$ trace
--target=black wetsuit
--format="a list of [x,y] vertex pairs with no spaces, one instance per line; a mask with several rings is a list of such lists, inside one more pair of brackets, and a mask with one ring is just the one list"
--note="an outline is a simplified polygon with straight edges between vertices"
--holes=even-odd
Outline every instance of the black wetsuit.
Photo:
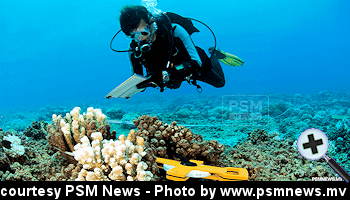
[[[158,28],[156,34],[156,39],[152,44],[151,50],[147,52],[142,52],[142,56],[138,57],[140,52],[136,52],[137,43],[133,40],[130,46],[133,51],[130,55],[130,59],[133,67],[133,72],[140,75],[144,75],[143,70],[143,66],[146,68],[147,76],[151,77],[150,81],[154,82],[161,88],[167,87],[174,89],[180,87],[186,76],[192,74],[192,79],[205,82],[215,87],[223,87],[225,84],[225,80],[223,71],[219,62],[214,56],[208,57],[204,50],[199,47],[196,48],[202,62],[202,67],[196,61],[192,60],[189,54],[180,38],[174,37],[172,33],[173,29],[169,20],[170,19],[163,15],[158,17],[156,21]],[[176,70],[175,68],[166,68],[169,61],[175,65],[173,66],[184,65],[184,69],[180,70]],[[162,73],[165,70],[170,74],[170,81],[164,84],[163,79],[163,75]]]

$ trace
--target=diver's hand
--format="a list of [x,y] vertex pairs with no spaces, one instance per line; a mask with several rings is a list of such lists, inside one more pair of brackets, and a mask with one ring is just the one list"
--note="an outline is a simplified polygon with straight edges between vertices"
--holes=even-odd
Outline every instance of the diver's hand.
[[186,75],[185,79],[189,84],[193,75],[191,74],[187,76]]
[[153,87],[153,88],[157,87],[157,84],[153,82],[149,79],[146,80],[136,85],[137,89],[144,89],[148,87]]

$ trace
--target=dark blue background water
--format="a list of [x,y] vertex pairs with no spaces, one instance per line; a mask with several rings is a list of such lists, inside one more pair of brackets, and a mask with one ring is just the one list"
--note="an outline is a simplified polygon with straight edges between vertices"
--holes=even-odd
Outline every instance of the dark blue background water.
[[[198,1],[178,0],[161,0],[158,7],[164,11],[172,11],[182,15],[199,19],[211,26],[218,38],[218,47],[242,57],[246,62],[245,67],[237,68],[223,66],[227,80],[226,86],[220,90],[206,85],[204,94],[239,94],[292,93],[292,92],[305,93],[317,92],[322,90],[343,91],[350,91],[350,38],[350,2],[343,0],[286,0],[282,1],[262,0],[239,1],[235,0]],[[102,97],[130,75],[130,67],[127,54],[118,54],[109,50],[109,40],[119,28],[118,18],[121,7],[128,4],[139,4],[140,0],[49,0],[35,0],[29,1],[21,0],[0,0],[0,109],[37,106],[49,104],[62,104],[72,102],[105,101]],[[202,32],[193,37],[199,46],[207,48],[212,45],[212,37],[205,27],[198,25]],[[184,84],[180,90],[168,91],[160,95],[171,95],[196,93],[195,89]],[[128,47],[128,39],[123,36],[116,41],[120,47]],[[146,94],[140,95],[136,98],[144,98],[148,95],[159,95],[158,91],[150,89]]]

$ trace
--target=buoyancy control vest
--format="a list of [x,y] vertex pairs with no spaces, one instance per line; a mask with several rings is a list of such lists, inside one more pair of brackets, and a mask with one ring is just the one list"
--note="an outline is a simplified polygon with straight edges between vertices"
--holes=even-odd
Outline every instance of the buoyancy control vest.
[[[145,66],[146,72],[147,70],[147,75],[151,75],[155,83],[162,87],[163,81],[163,77],[162,72],[167,69],[168,64],[171,63],[175,65],[179,65],[186,61],[190,61],[191,59],[181,39],[174,37],[174,31],[176,26],[173,28],[172,24],[176,24],[182,26],[190,35],[194,33],[199,31],[193,24],[191,20],[174,13],[168,12],[154,18],[158,28],[156,32],[156,38],[152,45],[151,51],[146,52],[142,52],[142,56],[137,56],[136,61]],[[136,55],[140,53],[136,51],[139,44],[132,40],[131,47],[133,53],[131,54]],[[182,81],[180,77],[178,81]]]

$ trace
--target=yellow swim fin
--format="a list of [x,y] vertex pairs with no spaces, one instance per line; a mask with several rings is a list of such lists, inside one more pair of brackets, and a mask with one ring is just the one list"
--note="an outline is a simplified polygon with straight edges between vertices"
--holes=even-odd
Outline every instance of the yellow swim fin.
[[209,51],[214,54],[215,57],[221,62],[227,65],[234,66],[242,66],[244,63],[244,61],[238,57],[232,54],[225,52],[224,51],[211,48],[210,47]]

